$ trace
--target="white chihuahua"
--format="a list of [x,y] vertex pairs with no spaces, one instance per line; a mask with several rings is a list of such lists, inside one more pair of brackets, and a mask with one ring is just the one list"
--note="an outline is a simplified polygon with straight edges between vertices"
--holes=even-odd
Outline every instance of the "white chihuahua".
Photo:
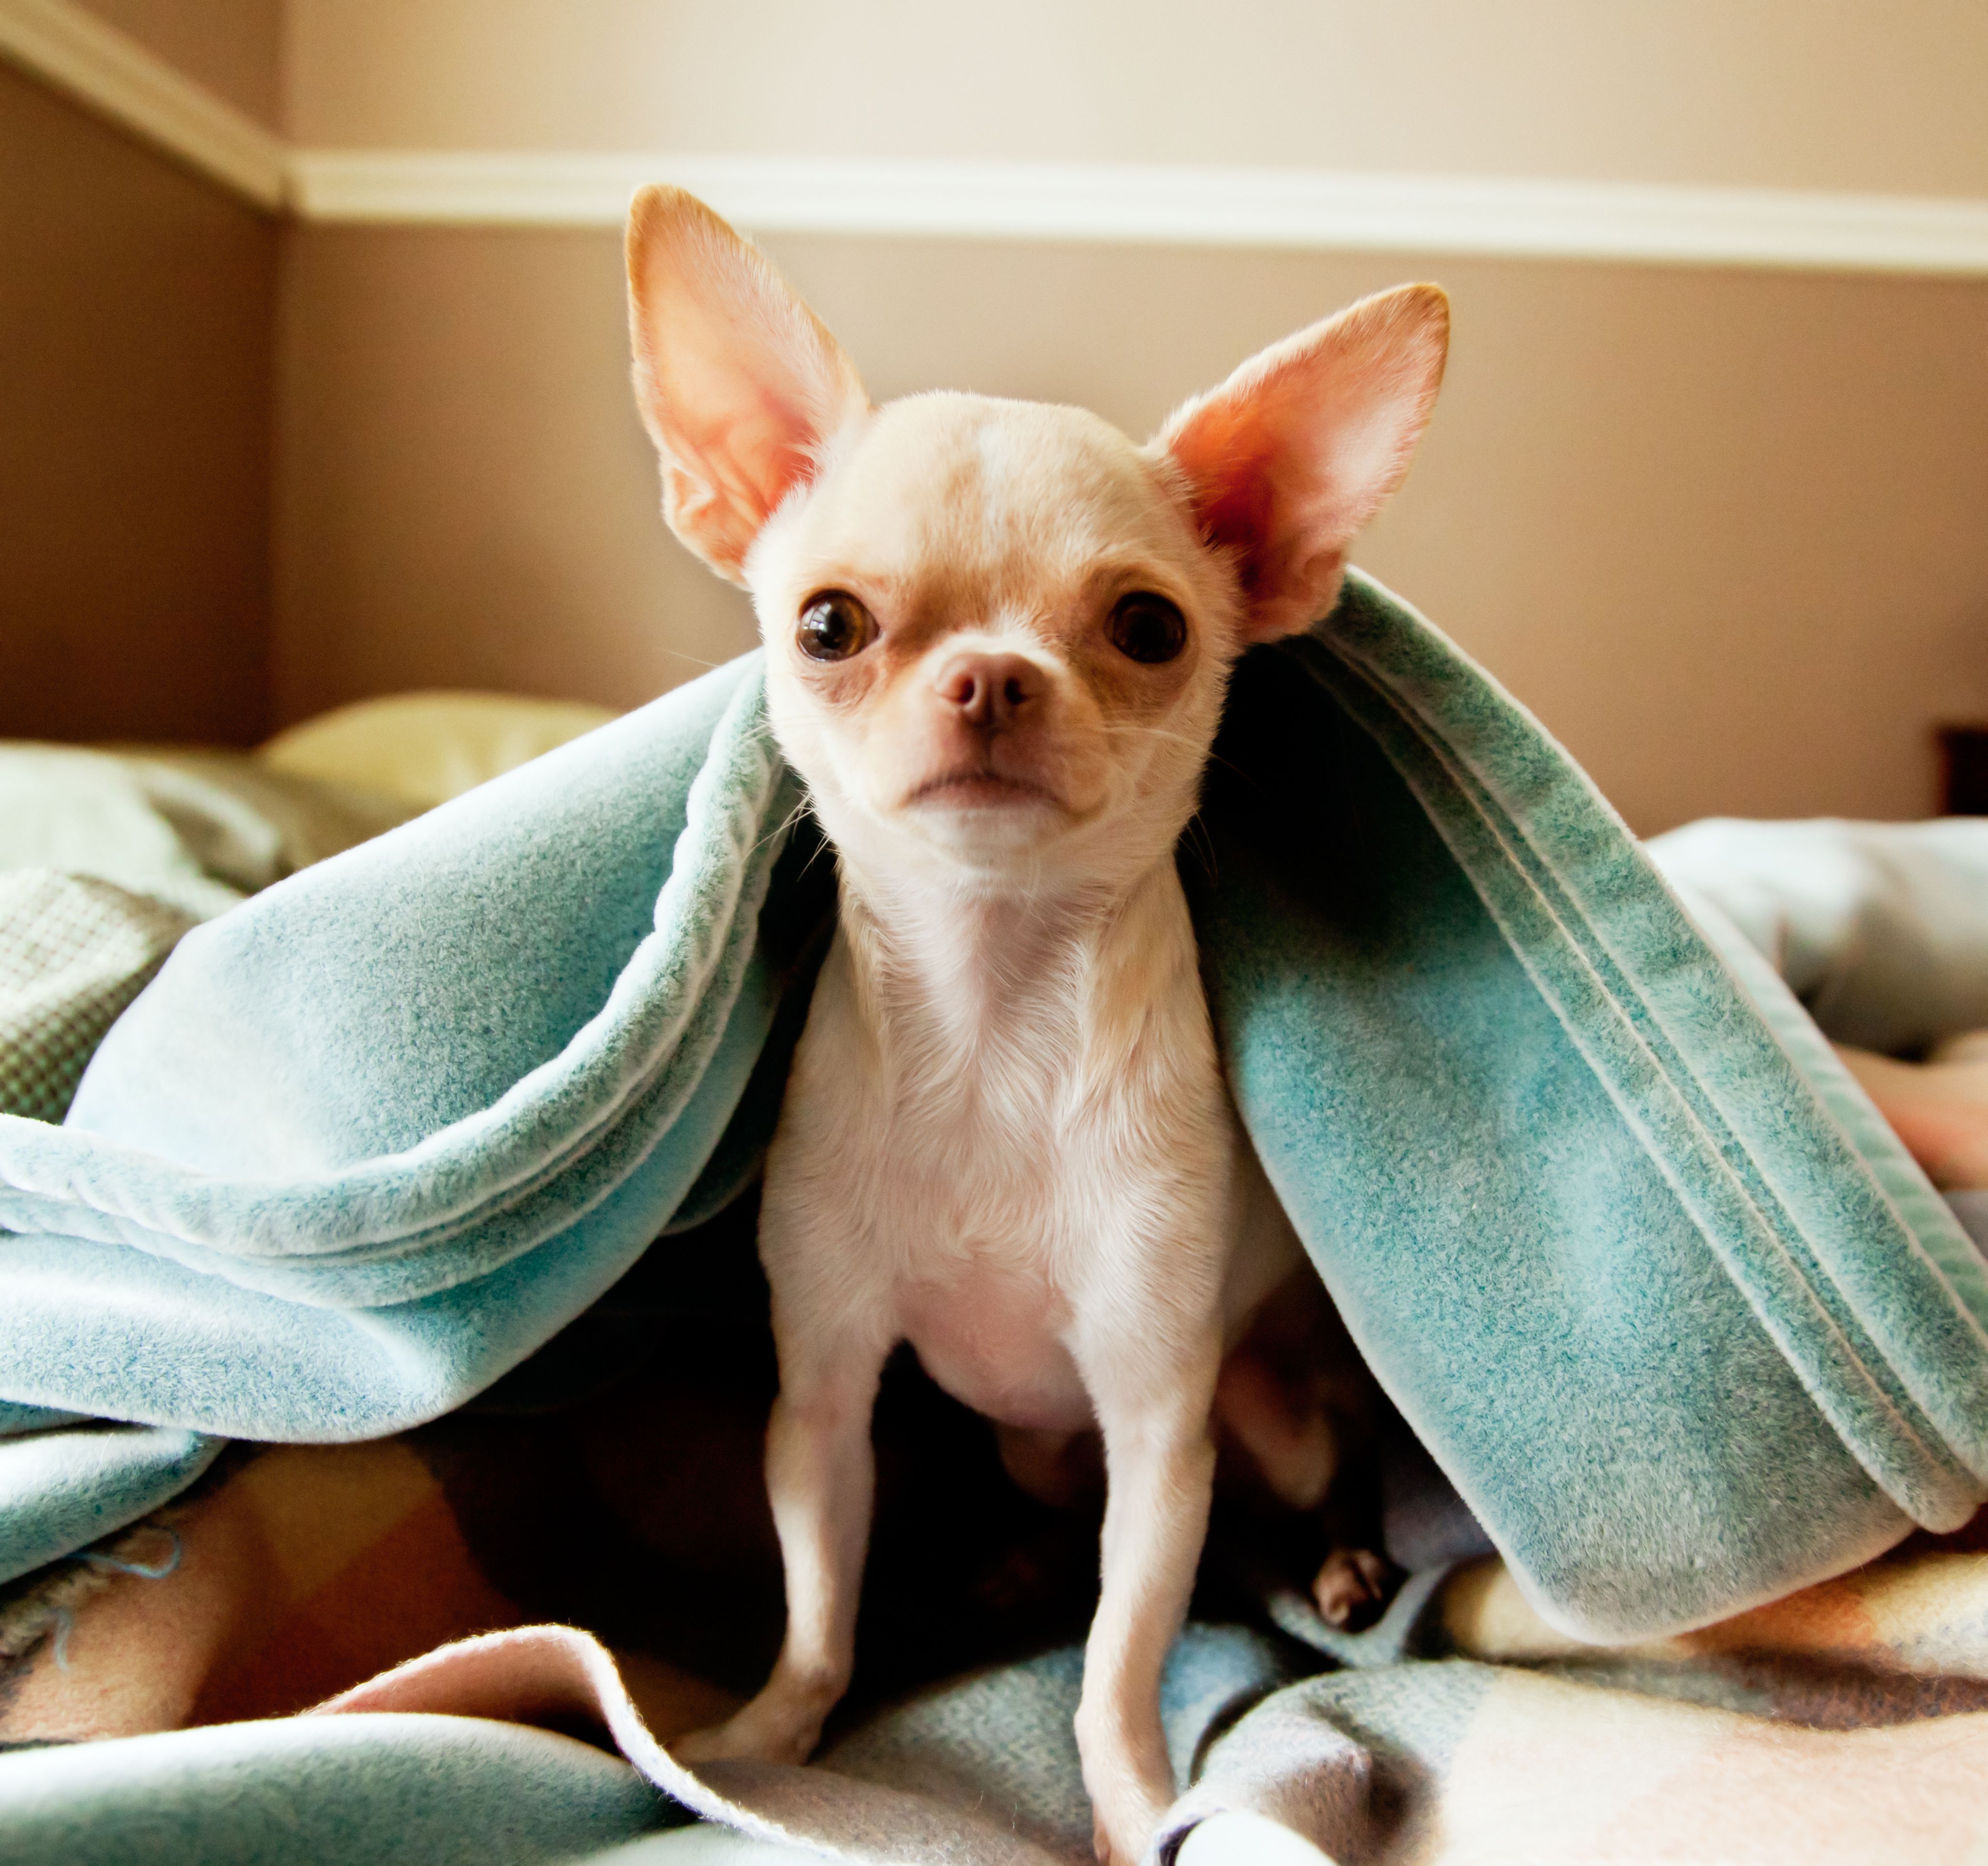
[[815,990],[766,1169],[760,1236],[780,1368],[766,1471],[786,1577],[787,1631],[771,1680],[729,1722],[679,1743],[683,1757],[805,1760],[849,1680],[874,1487],[870,1415],[885,1358],[905,1340],[940,1386],[1009,1428],[1011,1468],[1101,1428],[1107,1482],[1101,1577],[1076,1727],[1100,1860],[1138,1861],[1175,1792],[1158,1709],[1161,1666],[1185,1614],[1209,1510],[1217,1381],[1253,1310],[1302,1258],[1226,1094],[1174,850],[1193,813],[1232,663],[1248,646],[1301,629],[1332,606],[1349,543],[1400,482],[1438,392],[1447,346],[1447,302],[1436,287],[1412,285],[1364,301],[1262,353],[1141,447],[1086,411],[958,394],[926,394],[874,408],[840,346],[756,250],[692,197],[652,188],[635,200],[628,238],[637,394],[661,457],[668,522],[714,570],[749,589],[764,630],[772,725],[840,860],[840,924]]

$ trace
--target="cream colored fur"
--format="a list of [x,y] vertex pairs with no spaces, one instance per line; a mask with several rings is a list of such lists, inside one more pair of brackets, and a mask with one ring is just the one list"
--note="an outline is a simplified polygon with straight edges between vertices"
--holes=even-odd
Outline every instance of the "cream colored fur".
[[[1076,1723],[1102,1859],[1131,1866],[1175,1794],[1157,1709],[1160,1667],[1184,1615],[1205,1526],[1214,1458],[1210,1418],[1225,1350],[1300,1253],[1243,1136],[1224,1086],[1173,850],[1193,812],[1232,662],[1249,643],[1300,626],[1330,603],[1349,539],[1401,478],[1440,380],[1447,320],[1433,287],[1403,287],[1269,350],[1142,448],[1083,411],[945,394],[870,408],[847,359],[755,252],[688,196],[653,189],[637,198],[629,235],[637,394],[663,459],[666,512],[684,541],[750,590],[765,633],[773,726],[838,855],[841,906],[767,1163],[761,1232],[781,1374],[766,1469],[788,1579],[788,1632],[773,1678],[729,1723],[684,1741],[681,1755],[805,1760],[849,1678],[873,1487],[869,1416],[884,1358],[906,1340],[940,1385],[1037,1445],[1100,1427],[1108,1478],[1100,1599]],[[797,620],[822,592],[845,592],[875,620],[875,638],[835,661],[803,653]],[[1137,660],[1107,635],[1114,604],[1138,592],[1173,604],[1186,626],[1177,655]]]

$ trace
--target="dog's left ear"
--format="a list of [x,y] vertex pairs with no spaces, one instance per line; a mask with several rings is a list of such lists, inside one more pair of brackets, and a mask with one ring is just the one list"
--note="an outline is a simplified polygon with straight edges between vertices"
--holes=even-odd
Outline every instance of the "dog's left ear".
[[765,522],[794,486],[813,476],[826,443],[869,407],[862,385],[844,350],[762,255],[702,202],[681,189],[649,186],[635,195],[626,237],[634,380],[639,408],[661,459],[664,517],[680,539],[726,578],[742,583],[745,557]]
[[1234,554],[1246,602],[1245,639],[1259,641],[1301,629],[1325,613],[1335,597],[1351,539],[1378,511],[1404,477],[1440,387],[1449,342],[1449,300],[1439,286],[1419,283],[1371,296],[1257,354],[1217,388],[1183,406],[1155,439],[1185,475],[1195,516],[1205,540]]

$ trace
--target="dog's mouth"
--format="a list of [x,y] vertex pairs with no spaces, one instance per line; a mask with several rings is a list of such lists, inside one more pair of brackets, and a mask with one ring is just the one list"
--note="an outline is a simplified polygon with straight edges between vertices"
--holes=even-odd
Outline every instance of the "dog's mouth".
[[1048,788],[1039,783],[985,769],[950,772],[925,780],[911,791],[903,801],[905,808],[930,804],[954,810],[1007,810],[1033,806],[1060,807],[1060,799]]

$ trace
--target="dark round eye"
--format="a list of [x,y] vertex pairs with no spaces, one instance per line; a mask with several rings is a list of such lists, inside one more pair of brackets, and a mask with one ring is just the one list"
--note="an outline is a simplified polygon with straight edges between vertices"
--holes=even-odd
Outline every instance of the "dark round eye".
[[796,626],[796,642],[803,654],[818,661],[836,661],[850,659],[877,639],[879,631],[874,617],[861,602],[846,592],[831,590],[820,593],[810,598],[802,609]]
[[1106,623],[1106,634],[1114,645],[1133,661],[1148,664],[1167,662],[1179,656],[1187,641],[1187,624],[1181,610],[1172,601],[1154,593],[1141,591],[1128,594],[1117,600]]

